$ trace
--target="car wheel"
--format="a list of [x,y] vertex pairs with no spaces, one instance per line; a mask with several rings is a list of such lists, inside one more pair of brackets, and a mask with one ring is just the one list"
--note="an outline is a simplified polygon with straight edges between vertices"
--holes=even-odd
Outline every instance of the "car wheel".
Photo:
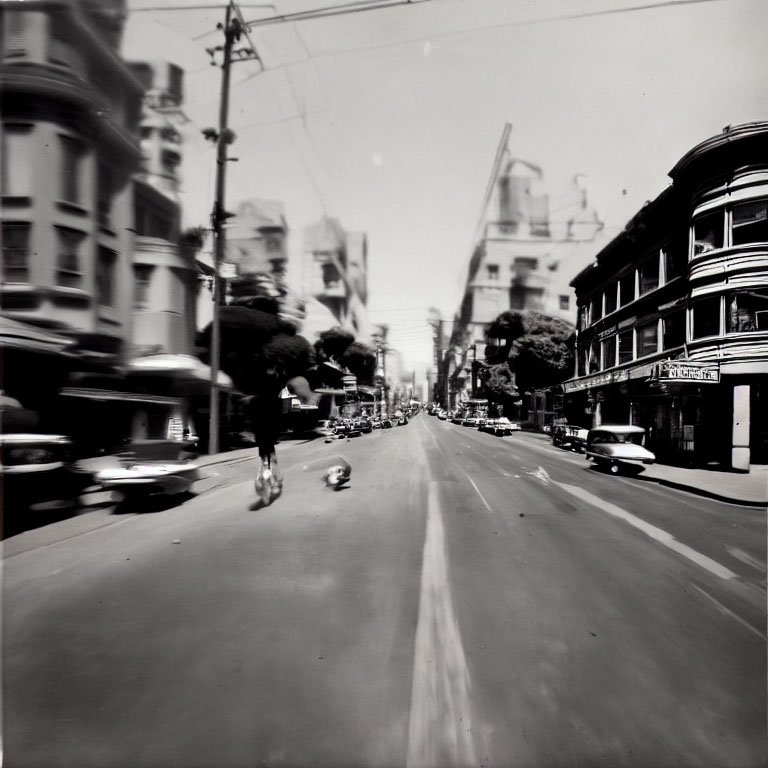
[[616,462],[612,462],[610,465],[609,470],[611,474],[615,475],[619,474],[620,468],[619,464]]

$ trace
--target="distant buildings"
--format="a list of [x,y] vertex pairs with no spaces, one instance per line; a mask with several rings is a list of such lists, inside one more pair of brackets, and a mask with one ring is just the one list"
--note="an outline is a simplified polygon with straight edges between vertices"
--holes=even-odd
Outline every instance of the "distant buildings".
[[[316,330],[324,330],[328,319],[333,318],[334,324],[352,332],[359,341],[370,343],[372,332],[367,311],[367,237],[362,233],[354,233],[345,231],[338,219],[324,217],[318,222],[305,228],[304,244],[302,294],[306,297],[308,310],[305,333],[310,339]],[[319,310],[316,315],[324,318],[319,324],[312,312],[313,308]]]
[[509,126],[502,137],[490,179],[482,217],[478,229],[478,238],[468,266],[465,288],[447,350],[440,350],[442,379],[446,374],[452,381],[453,392],[469,386],[469,352],[476,359],[483,359],[485,331],[497,316],[508,310],[534,310],[572,322],[576,319],[574,295],[569,282],[591,260],[602,237],[603,225],[594,209],[589,205],[583,177],[575,176],[563,194],[553,195],[546,183],[542,169],[526,161],[513,157],[508,148]]
[[576,372],[562,385],[565,414],[575,423],[636,423],[647,428],[651,450],[671,460],[749,469],[750,464],[768,464],[768,135],[768,122],[730,127],[689,150],[669,173],[673,184],[643,208],[573,281],[579,310]]

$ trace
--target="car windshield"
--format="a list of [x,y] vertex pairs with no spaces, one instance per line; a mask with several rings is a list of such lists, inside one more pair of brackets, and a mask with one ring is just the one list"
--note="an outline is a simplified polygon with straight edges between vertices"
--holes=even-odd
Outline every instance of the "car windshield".
[[601,443],[626,443],[639,445],[643,445],[644,432],[612,433],[598,433],[592,438],[592,442]]

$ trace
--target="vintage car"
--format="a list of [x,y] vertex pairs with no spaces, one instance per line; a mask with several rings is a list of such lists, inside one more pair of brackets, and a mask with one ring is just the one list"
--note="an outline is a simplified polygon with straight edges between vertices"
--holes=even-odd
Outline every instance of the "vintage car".
[[181,440],[162,440],[158,439],[132,440],[113,454],[94,459],[90,464],[93,468],[95,481],[105,489],[118,491],[127,497],[156,495],[161,496],[176,496],[190,492],[193,483],[200,478],[198,466],[191,458],[196,454],[197,437],[192,437]]
[[552,443],[556,446],[580,452],[584,452],[589,430],[583,427],[566,424],[558,424],[552,428]]
[[520,426],[517,422],[512,422],[505,417],[487,419],[484,424],[479,427],[480,430],[497,436],[507,436],[516,431],[520,431]]
[[589,431],[586,443],[586,460],[593,460],[597,466],[604,468],[614,474],[631,468],[642,469],[644,465],[652,464],[655,460],[655,455],[644,447],[645,435],[645,430],[641,427],[634,425],[603,425]]
[[72,509],[78,505],[79,497],[84,489],[93,482],[91,474],[77,465],[72,459],[73,443],[67,436],[53,434],[13,433],[0,435],[0,492],[7,524],[14,513],[25,511],[33,512]]

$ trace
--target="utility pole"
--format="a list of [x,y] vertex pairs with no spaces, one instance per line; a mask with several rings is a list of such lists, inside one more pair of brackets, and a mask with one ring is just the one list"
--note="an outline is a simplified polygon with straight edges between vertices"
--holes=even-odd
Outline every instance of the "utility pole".
[[[220,307],[225,298],[220,273],[220,269],[226,253],[226,235],[224,223],[233,215],[225,210],[226,172],[226,163],[237,158],[227,158],[227,148],[234,140],[235,136],[228,126],[230,72],[233,61],[233,47],[244,32],[240,19],[241,15],[233,1],[226,6],[225,23],[216,26],[224,32],[225,38],[224,45],[206,49],[215,65],[214,57],[217,52],[223,52],[218,131],[209,127],[203,131],[205,137],[217,145],[215,202],[211,216],[214,238],[213,261],[213,311],[211,341],[211,366],[209,421],[209,455],[219,451],[219,382],[221,334],[220,327]],[[238,61],[259,59],[254,49],[237,50]]]

